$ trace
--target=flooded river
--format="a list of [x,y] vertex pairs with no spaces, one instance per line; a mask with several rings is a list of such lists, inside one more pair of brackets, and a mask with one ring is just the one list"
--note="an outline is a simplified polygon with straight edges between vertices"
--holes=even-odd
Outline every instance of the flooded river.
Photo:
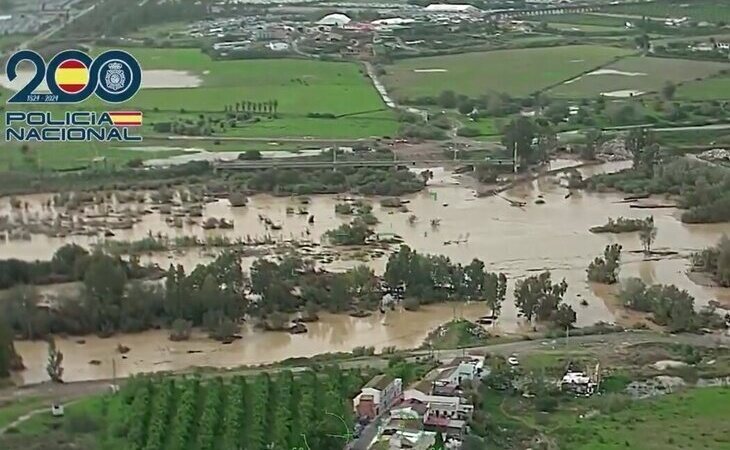
[[[658,230],[655,249],[673,249],[684,255],[716,243],[723,233],[730,234],[730,224],[686,225],[678,220],[679,211],[672,209],[645,210],[631,209],[618,195],[577,192],[565,199],[567,191],[551,177],[544,177],[506,192],[501,196],[528,202],[524,208],[513,207],[502,197],[476,198],[474,192],[458,184],[463,180],[438,170],[427,190],[408,197],[410,213],[391,212],[374,202],[374,214],[381,220],[376,231],[398,233],[412,247],[423,252],[443,254],[465,264],[473,258],[483,259],[489,270],[506,272],[510,280],[510,291],[499,322],[499,329],[508,332],[517,330],[520,325],[511,295],[514,280],[549,269],[555,279],[565,278],[570,285],[566,299],[578,312],[578,326],[589,325],[599,321],[613,322],[621,320],[612,289],[593,287],[586,280],[585,268],[609,243],[619,242],[624,249],[620,278],[639,277],[648,283],[674,284],[694,295],[699,308],[714,299],[730,305],[730,290],[698,286],[686,277],[688,261],[682,258],[644,261],[642,255],[628,252],[642,248],[636,233],[616,235],[589,233],[589,227],[606,223],[609,217],[644,217],[653,213]],[[384,324],[379,313],[364,319],[325,315],[320,322],[310,326],[307,334],[294,336],[284,333],[244,330],[244,338],[230,345],[222,345],[201,337],[188,342],[177,343],[169,342],[165,331],[119,336],[103,340],[90,336],[82,346],[73,338],[57,340],[64,354],[65,378],[71,380],[111,377],[111,359],[118,342],[132,348],[127,360],[116,355],[118,376],[143,371],[173,370],[193,366],[227,367],[270,362],[290,357],[307,356],[323,352],[348,351],[359,345],[414,347],[420,345],[429,331],[456,314],[473,319],[488,312],[483,305],[471,304],[454,309],[451,305],[434,305],[417,312],[389,312]],[[251,198],[248,207],[231,209],[226,200],[206,205],[205,215],[234,220],[233,230],[202,231],[199,226],[170,229],[159,214],[148,215],[131,230],[117,230],[115,239],[139,239],[151,232],[171,235],[226,235],[232,237],[258,236],[269,233],[280,239],[299,238],[308,227],[314,240],[327,230],[340,225],[347,219],[334,213],[335,199],[331,196],[314,196],[308,208],[317,221],[308,226],[306,216],[286,216],[286,207],[296,205],[295,200],[261,195]],[[1,258],[48,259],[59,246],[71,241],[87,246],[99,238],[77,237],[63,239],[34,236],[31,241],[16,241],[0,244]],[[21,376],[26,384],[45,380],[45,343],[18,341],[17,346],[28,368]],[[182,263],[189,269],[210,258],[195,250],[183,256],[159,254],[142,258],[165,267],[172,262]],[[584,175],[621,169],[629,163],[616,162],[582,169]],[[257,217],[260,213],[283,223],[283,231],[267,231]],[[357,262],[337,260],[326,267],[337,270],[353,266]],[[387,256],[367,262],[378,272],[383,272]],[[8,199],[1,199],[0,214],[8,213]],[[408,225],[407,217],[414,213],[419,219],[415,225]],[[437,230],[431,229],[430,220],[437,218],[442,222]],[[103,361],[100,366],[89,365],[92,359]],[[545,205],[534,204],[537,198],[544,198]],[[29,196],[29,200],[42,200],[43,196]],[[465,243],[445,245],[449,240]],[[582,298],[588,302],[588,306],[580,306]]]

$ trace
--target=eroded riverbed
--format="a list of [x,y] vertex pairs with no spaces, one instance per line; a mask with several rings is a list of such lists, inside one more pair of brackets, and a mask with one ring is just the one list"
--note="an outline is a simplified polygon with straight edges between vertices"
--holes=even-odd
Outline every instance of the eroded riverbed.
[[[551,270],[555,279],[566,278],[570,286],[565,299],[578,311],[578,326],[622,319],[612,297],[613,289],[597,289],[586,282],[585,268],[607,243],[618,242],[625,247],[620,278],[636,276],[648,283],[674,284],[695,296],[698,308],[715,299],[730,305],[730,290],[699,286],[686,277],[687,261],[684,257],[645,262],[642,255],[628,252],[642,248],[636,234],[591,234],[588,228],[605,223],[608,217],[644,217],[653,213],[658,230],[655,249],[672,249],[684,255],[716,243],[723,233],[730,234],[730,224],[686,225],[677,220],[678,211],[673,209],[645,210],[631,209],[618,195],[577,192],[565,199],[567,191],[553,177],[545,177],[505,192],[503,197],[528,202],[524,208],[515,207],[501,197],[476,198],[473,191],[458,184],[462,180],[438,171],[427,190],[409,197],[408,213],[393,212],[374,203],[374,214],[381,220],[376,231],[398,233],[412,247],[423,252],[443,254],[465,264],[476,257],[485,261],[489,270],[507,272],[511,287],[499,323],[499,330],[514,331],[521,326],[511,295],[515,280],[543,270]],[[73,338],[56,340],[64,354],[65,377],[68,381],[111,377],[111,363],[117,344],[122,343],[132,349],[125,361],[117,354],[117,374],[178,369],[193,366],[227,367],[262,363],[325,352],[348,351],[359,345],[414,347],[420,345],[428,332],[455,315],[451,305],[433,305],[417,312],[389,312],[384,324],[380,313],[364,319],[325,315],[320,322],[310,326],[307,334],[294,336],[284,333],[255,331],[245,327],[242,340],[230,345],[222,345],[201,337],[188,342],[174,343],[167,340],[167,332],[161,331],[119,336],[103,340],[90,336],[82,346]],[[231,208],[226,199],[206,205],[204,215],[227,218],[235,222],[232,230],[204,231],[198,226],[170,229],[159,214],[148,215],[130,230],[117,230],[115,239],[138,239],[160,232],[170,235],[224,235],[232,237],[258,236],[268,233],[278,239],[300,238],[308,229],[312,240],[317,240],[327,230],[338,226],[348,218],[334,214],[335,197],[315,195],[307,207],[316,220],[314,224],[307,224],[307,216],[286,215],[286,207],[296,205],[294,199],[254,196],[245,208]],[[0,244],[1,258],[48,259],[59,246],[71,241],[87,246],[100,238],[76,236],[64,239],[33,236],[30,241],[16,241]],[[18,342],[17,347],[29,368],[19,376],[27,383],[45,380],[45,342]],[[164,253],[143,257],[164,267],[173,262],[183,263],[190,270],[196,263],[211,258],[194,249],[182,256]],[[459,307],[455,313],[474,319],[486,313],[484,305],[472,304]],[[624,168],[627,163],[619,162],[581,169],[585,175]],[[263,214],[284,225],[281,231],[266,230],[258,215]],[[355,265],[357,261],[337,260],[326,266],[332,269],[341,269]],[[378,273],[383,271],[387,255],[368,262]],[[31,213],[45,197],[30,195]],[[0,213],[7,213],[8,199],[0,201]],[[434,230],[429,222],[436,217],[441,220],[439,228]],[[420,219],[411,226],[407,219],[412,213]],[[91,359],[102,361],[100,366],[89,365]],[[545,205],[534,204],[541,195]],[[588,306],[580,306],[582,298],[588,302]]]

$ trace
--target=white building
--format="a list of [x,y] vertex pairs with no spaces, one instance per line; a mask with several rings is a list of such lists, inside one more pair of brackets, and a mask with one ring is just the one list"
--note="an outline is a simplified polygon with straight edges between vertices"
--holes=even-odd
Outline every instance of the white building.
[[325,16],[316,23],[319,25],[329,26],[336,27],[343,27],[351,22],[351,18],[343,14],[339,13],[334,13]]
[[460,385],[464,381],[482,378],[485,375],[484,370],[484,362],[485,358],[481,356],[466,356],[453,359],[437,377],[437,381],[448,384]]
[[425,11],[429,13],[463,14],[468,15],[480,15],[482,11],[472,5],[466,4],[431,4],[425,7]]
[[401,379],[391,377],[385,374],[381,374],[374,377],[362,388],[360,393],[353,399],[353,410],[361,417],[365,416],[371,418],[377,417],[396,401],[400,398],[403,392]]

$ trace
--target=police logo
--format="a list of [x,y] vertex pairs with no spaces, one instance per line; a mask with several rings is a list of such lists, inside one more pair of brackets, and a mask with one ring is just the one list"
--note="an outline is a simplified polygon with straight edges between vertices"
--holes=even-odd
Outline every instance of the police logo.
[[123,69],[123,65],[118,62],[110,62],[106,68],[106,72],[104,76],[104,85],[106,89],[112,92],[118,92],[122,90],[126,87],[127,79]]

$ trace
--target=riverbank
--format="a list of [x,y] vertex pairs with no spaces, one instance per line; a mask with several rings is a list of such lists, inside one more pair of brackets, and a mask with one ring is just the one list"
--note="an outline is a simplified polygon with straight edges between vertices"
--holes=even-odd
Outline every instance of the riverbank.
[[[619,243],[626,249],[619,278],[638,277],[648,284],[674,284],[694,295],[696,308],[730,298],[730,289],[699,286],[686,277],[687,261],[681,258],[645,260],[642,254],[630,252],[642,248],[636,235],[593,234],[587,230],[611,217],[643,218],[648,214],[623,203],[623,196],[607,193],[575,192],[566,199],[568,191],[555,176],[545,176],[510,189],[504,196],[526,203],[517,208],[500,197],[477,198],[474,191],[460,185],[465,176],[434,168],[434,177],[423,192],[405,196],[409,213],[398,212],[374,202],[372,214],[379,219],[375,232],[398,234],[412,248],[423,253],[444,255],[464,265],[476,257],[484,260],[489,271],[506,273],[509,281],[508,295],[497,325],[503,333],[518,332],[522,326],[512,295],[515,280],[549,269],[556,281],[565,278],[569,286],[565,299],[577,312],[577,326],[587,326],[599,321],[620,323],[621,319],[611,293],[593,288],[586,280],[585,268],[608,243]],[[106,378],[112,376],[109,358],[119,342],[133,349],[117,370],[128,373],[178,369],[190,366],[229,367],[242,364],[256,364],[294,357],[307,357],[315,353],[345,351],[361,346],[410,348],[419,346],[429,331],[454,317],[453,307],[444,304],[427,306],[416,312],[389,312],[385,324],[379,314],[361,319],[344,316],[325,316],[305,334],[293,336],[284,333],[244,330],[242,339],[224,347],[202,336],[188,343],[169,343],[166,332],[158,331],[147,334],[119,335],[107,340],[91,338],[82,346],[70,339],[60,342],[69,374],[78,372],[81,379]],[[165,233],[171,237],[189,235],[200,237],[225,236],[232,239],[270,234],[277,243],[309,235],[316,242],[323,234],[349,220],[333,211],[338,201],[334,196],[314,195],[307,207],[316,222],[310,223],[305,216],[287,215],[287,208],[298,205],[297,199],[254,195],[245,207],[232,208],[226,199],[203,205],[203,216],[225,218],[235,224],[231,230],[203,230],[198,226],[171,230],[160,212],[149,214],[130,229],[119,230],[114,240],[139,240],[150,234]],[[677,210],[654,211],[658,233],[654,249],[680,251],[683,256],[715,244],[723,233],[730,234],[730,224],[686,225],[677,220]],[[0,243],[2,254],[24,260],[49,259],[59,246],[72,242],[88,247],[98,243],[98,238],[75,236],[63,239],[32,235],[31,240]],[[154,252],[140,255],[141,261],[168,267],[171,263],[183,265],[189,273],[197,264],[209,262],[215,255],[196,249],[184,253]],[[28,367],[26,383],[45,379],[45,344],[19,341],[18,349]],[[354,258],[342,256],[321,264],[321,268],[339,272],[363,262]],[[579,169],[584,177],[627,167],[624,161]],[[456,314],[472,320],[487,314],[486,305],[466,304]],[[378,275],[384,273],[387,252],[366,262]],[[268,230],[258,215],[263,215],[282,224],[282,230]],[[43,196],[29,196],[29,215],[39,210]],[[246,257],[241,266],[246,271],[256,257]],[[103,361],[100,367],[88,364],[91,359]],[[0,210],[8,207],[7,199],[0,201]],[[437,219],[440,223],[435,227],[430,223]]]

